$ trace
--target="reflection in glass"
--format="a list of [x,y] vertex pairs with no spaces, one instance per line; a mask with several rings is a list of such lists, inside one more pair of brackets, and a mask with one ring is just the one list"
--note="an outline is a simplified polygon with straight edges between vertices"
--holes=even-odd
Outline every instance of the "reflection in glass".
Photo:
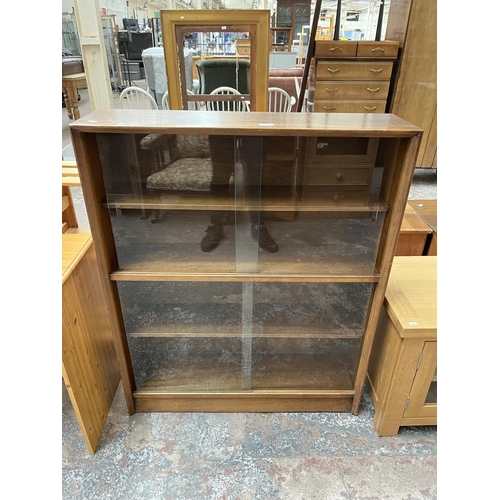
[[[236,272],[272,274],[372,274],[375,268],[376,254],[386,212],[379,210],[379,197],[382,184],[383,164],[375,167],[377,139],[358,138],[353,141],[339,141],[335,138],[298,139],[291,137],[266,137],[205,135],[141,135],[108,134],[97,136],[112,226],[120,269],[134,271],[205,273],[232,273]],[[307,153],[305,158],[297,154],[299,142]]]

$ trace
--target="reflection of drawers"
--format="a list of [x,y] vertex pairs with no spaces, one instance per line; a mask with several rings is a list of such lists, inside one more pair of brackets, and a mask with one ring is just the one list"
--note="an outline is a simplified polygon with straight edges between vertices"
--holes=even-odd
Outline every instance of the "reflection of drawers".
[[346,189],[330,187],[305,187],[303,193],[303,202],[311,202],[316,201],[319,197],[323,202],[327,198],[333,206],[338,205],[365,205],[368,197],[368,189],[353,189],[355,188]]
[[368,200],[373,169],[376,156],[378,139],[364,137],[348,138],[341,137],[333,138],[320,137],[318,138],[311,138],[308,142],[306,159],[303,177],[303,199],[307,202],[316,198],[327,199],[332,203],[339,205],[353,205],[366,204]]
[[306,185],[368,185],[370,178],[371,170],[369,165],[364,167],[352,167],[352,166],[344,168],[340,167],[332,167],[328,165],[318,165],[313,168],[306,168]]
[[328,164],[332,164],[358,165],[361,163],[367,163],[371,165],[375,159],[378,143],[378,139],[365,137],[319,137],[308,140],[307,155],[309,164],[313,163]]
[[313,101],[313,111],[327,113],[384,113],[390,88],[390,82],[393,66],[393,60],[397,57],[399,42],[351,42],[325,41],[320,44],[316,42],[313,76],[311,80],[309,91]]

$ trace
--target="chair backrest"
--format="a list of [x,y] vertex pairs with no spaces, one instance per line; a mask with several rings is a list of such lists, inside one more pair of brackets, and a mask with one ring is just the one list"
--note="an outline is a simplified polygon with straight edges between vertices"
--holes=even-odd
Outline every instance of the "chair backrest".
[[157,110],[158,108],[157,104],[154,98],[146,91],[138,87],[127,87],[121,92],[120,97],[120,102],[123,109],[144,109]]
[[290,112],[292,107],[292,103],[290,95],[284,90],[280,88],[276,87],[270,87],[268,90],[268,111],[277,112]]
[[[169,93],[168,91],[163,95],[161,103],[161,108],[164,110],[170,110],[169,97]],[[200,110],[200,105],[201,105],[200,101],[195,101],[197,102],[189,102],[188,104],[188,108],[194,110]],[[188,95],[195,95],[193,92],[187,89],[186,91]]]
[[[249,111],[249,103],[242,99],[238,101],[229,100],[213,101],[207,101],[206,105],[208,111]],[[223,86],[213,90],[209,95],[234,96],[241,96],[240,92],[233,88],[225,86]]]
[[250,64],[249,60],[243,59],[216,59],[198,60],[195,63],[199,73],[200,89],[200,94],[209,94],[214,90],[222,86],[228,86],[237,90],[242,94],[250,94]]
[[169,97],[169,93],[167,92],[169,91],[165,92],[162,98],[161,104],[161,108],[164,110],[170,110]]

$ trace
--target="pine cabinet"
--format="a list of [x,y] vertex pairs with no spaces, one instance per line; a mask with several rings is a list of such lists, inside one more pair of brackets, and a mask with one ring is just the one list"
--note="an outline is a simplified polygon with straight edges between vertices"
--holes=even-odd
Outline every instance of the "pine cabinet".
[[[375,333],[412,178],[422,130],[393,115],[297,113],[98,110],[71,124],[72,139],[111,320],[129,414],[147,411],[347,411],[357,415]],[[221,225],[220,237],[210,252],[202,245],[208,226]],[[268,237],[278,246],[270,251]]]

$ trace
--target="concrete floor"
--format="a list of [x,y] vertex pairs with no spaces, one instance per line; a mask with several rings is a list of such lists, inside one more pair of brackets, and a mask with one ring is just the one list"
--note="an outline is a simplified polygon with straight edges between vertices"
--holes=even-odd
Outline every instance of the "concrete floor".
[[[119,386],[95,455],[89,456],[64,384],[62,384],[62,499],[161,500],[252,500],[257,499],[316,500],[425,500],[437,498],[437,426],[401,428],[397,436],[380,438],[373,427],[374,407],[365,389],[359,415],[327,413],[145,413],[128,416],[121,386]],[[409,199],[437,199],[437,171],[418,169],[415,174]],[[73,193],[80,227],[89,227],[80,188],[74,188]],[[62,148],[70,144],[67,112],[62,108]],[[87,90],[82,88],[80,106],[82,117],[91,110]],[[114,103],[119,107],[118,94],[114,92]]]

